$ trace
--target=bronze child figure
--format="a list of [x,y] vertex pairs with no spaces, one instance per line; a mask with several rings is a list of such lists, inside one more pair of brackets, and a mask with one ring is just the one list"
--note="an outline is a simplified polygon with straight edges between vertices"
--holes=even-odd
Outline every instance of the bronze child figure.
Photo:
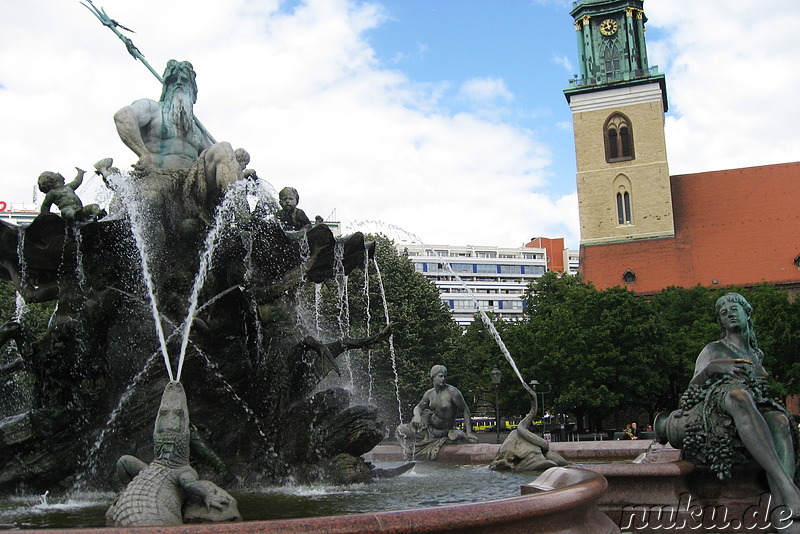
[[77,174],[75,179],[67,185],[63,176],[59,173],[48,171],[42,172],[38,178],[38,189],[46,195],[41,207],[41,213],[48,213],[53,203],[59,208],[62,218],[68,222],[85,222],[97,220],[105,216],[106,212],[96,204],[91,204],[84,206],[75,191],[82,183],[85,171],[76,167]]

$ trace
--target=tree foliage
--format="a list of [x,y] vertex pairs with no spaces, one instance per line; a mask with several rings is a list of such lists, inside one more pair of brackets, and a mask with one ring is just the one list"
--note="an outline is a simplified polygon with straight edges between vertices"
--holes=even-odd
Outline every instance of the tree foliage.
[[[515,408],[515,400],[524,399],[523,389],[513,385],[516,380],[495,338],[477,314],[475,314],[474,320],[466,329],[461,339],[462,348],[458,354],[458,361],[453,364],[458,371],[458,381],[453,383],[462,390],[474,413],[482,415],[495,415],[495,393],[491,378],[491,372],[496,368],[501,371],[502,386],[497,390],[502,394],[500,407],[503,414],[515,414],[524,413],[528,408],[519,409]],[[509,323],[501,320],[496,320],[488,316],[504,342],[508,342]]]
[[[25,330],[25,336],[31,340],[38,339],[45,331],[55,305],[51,302],[26,304],[17,298],[16,291],[12,283],[7,280],[0,280],[0,323],[15,321],[19,322]],[[33,383],[33,376],[23,370],[3,372],[0,376],[0,387],[3,391],[0,395],[0,415],[14,415],[21,411],[21,406],[27,406],[30,402],[30,390]],[[20,348],[16,342],[10,341],[0,348],[0,365],[6,365],[21,357],[26,360],[31,354],[21,354]]]
[[30,335],[35,338],[42,334],[46,330],[48,321],[54,307],[54,303],[50,302],[25,304],[17,299],[17,293],[11,281],[0,279],[0,323],[8,322],[21,315],[25,326],[29,331]]
[[665,379],[659,368],[663,357],[659,341],[661,333],[656,317],[646,302],[620,287],[600,292],[572,276],[558,277],[551,272],[532,285],[528,301],[528,321],[520,327],[528,327],[532,333],[534,362],[529,371],[554,385],[554,404],[562,409],[597,420],[611,410],[623,407],[640,407],[652,411],[665,384]]
[[741,292],[753,307],[754,324],[759,346],[764,352],[764,366],[770,374],[769,381],[774,392],[780,395],[796,394],[800,393],[800,362],[798,358],[800,354],[800,300],[790,301],[788,293],[768,284],[759,284]]
[[[594,428],[600,428],[600,419],[618,411],[646,411],[651,418],[656,411],[673,409],[693,375],[696,357],[707,343],[719,338],[719,328],[714,315],[714,302],[722,293],[736,289],[712,289],[699,286],[691,289],[671,287],[649,298],[640,297],[623,288],[617,287],[600,291],[581,281],[579,277],[547,273],[529,286],[526,297],[525,321],[506,326],[503,336],[525,377],[553,385],[552,393],[548,394],[548,407],[586,417]],[[775,393],[781,395],[800,391],[800,364],[795,362],[800,346],[800,304],[791,301],[787,292],[768,285],[760,285],[750,289],[738,289],[753,305],[757,333]],[[504,406],[510,408],[515,405],[508,399]]]

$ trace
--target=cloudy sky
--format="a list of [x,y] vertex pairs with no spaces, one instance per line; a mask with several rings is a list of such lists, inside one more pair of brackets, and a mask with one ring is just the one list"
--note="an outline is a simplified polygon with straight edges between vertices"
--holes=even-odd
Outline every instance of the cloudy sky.
[[[399,240],[412,234],[429,244],[520,246],[533,236],[566,237],[568,246],[578,247],[578,225],[571,115],[562,91],[579,66],[569,0],[387,0],[370,2],[351,0],[231,0],[203,3],[192,0],[96,0],[96,5],[137,33],[128,35],[159,73],[170,58],[192,61],[200,90],[195,112],[214,136],[250,150],[252,167],[277,189],[291,184],[300,191],[300,205],[308,214],[341,220],[347,229],[382,231]],[[800,44],[792,35],[800,23],[800,2],[777,0],[647,0],[649,62],[667,74],[669,105],[666,126],[671,174],[678,174],[800,160],[800,108],[795,97],[800,83]],[[110,156],[120,168],[129,168],[136,158],[117,138],[112,119],[114,111],[138,98],[160,96],[159,83],[78,0],[0,0],[0,200],[17,205],[43,200],[35,191],[35,178],[46,169],[73,177],[75,165],[90,170],[95,161]],[[93,177],[78,190],[85,202],[103,196],[99,179]]]

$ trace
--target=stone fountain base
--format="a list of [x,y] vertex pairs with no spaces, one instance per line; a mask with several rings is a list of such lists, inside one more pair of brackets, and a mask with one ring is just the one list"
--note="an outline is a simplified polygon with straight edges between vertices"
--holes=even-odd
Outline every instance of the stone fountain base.
[[[679,534],[699,532],[769,532],[768,514],[770,495],[764,472],[755,464],[734,468],[731,479],[721,483],[708,469],[680,459],[680,451],[667,446],[644,455],[653,442],[643,441],[553,442],[551,448],[583,469],[602,475],[608,484],[608,490],[598,498],[598,508],[624,532],[674,532]],[[490,444],[450,445],[443,447],[437,461],[465,464],[488,464],[493,458],[500,445]],[[397,446],[379,445],[368,454],[369,461],[396,461],[402,459],[402,453]]]
[[731,480],[720,481],[707,468],[679,459],[680,451],[667,447],[657,454],[654,461],[645,463],[618,463],[587,465],[582,467],[604,477],[608,481],[609,489],[598,501],[599,508],[625,532],[653,533],[666,531],[680,534],[696,532],[769,532],[769,495],[765,472],[755,463],[733,468]]
[[[648,450],[651,442],[631,440],[622,441],[612,440],[603,441],[565,442],[555,442],[550,444],[550,449],[570,461],[578,463],[587,462],[600,462],[631,461]],[[479,443],[477,444],[452,444],[443,446],[438,456],[437,461],[448,463],[471,465],[489,464],[495,457],[500,447],[500,444]],[[400,447],[396,445],[376,445],[365,457],[366,461],[377,462],[396,462],[403,461],[403,453]]]

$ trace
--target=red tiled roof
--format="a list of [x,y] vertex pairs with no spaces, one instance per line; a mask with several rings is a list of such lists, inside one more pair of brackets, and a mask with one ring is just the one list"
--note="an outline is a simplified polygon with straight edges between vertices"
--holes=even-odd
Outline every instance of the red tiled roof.
[[676,237],[581,247],[581,270],[586,280],[590,280],[600,289],[625,284],[621,276],[628,268],[636,274],[635,283],[629,287],[638,293],[653,293],[672,285],[690,287],[697,285],[737,285],[746,286],[765,281],[778,284],[800,283],[800,271],[794,261],[800,252],[800,162],[673,176],[671,182]]

